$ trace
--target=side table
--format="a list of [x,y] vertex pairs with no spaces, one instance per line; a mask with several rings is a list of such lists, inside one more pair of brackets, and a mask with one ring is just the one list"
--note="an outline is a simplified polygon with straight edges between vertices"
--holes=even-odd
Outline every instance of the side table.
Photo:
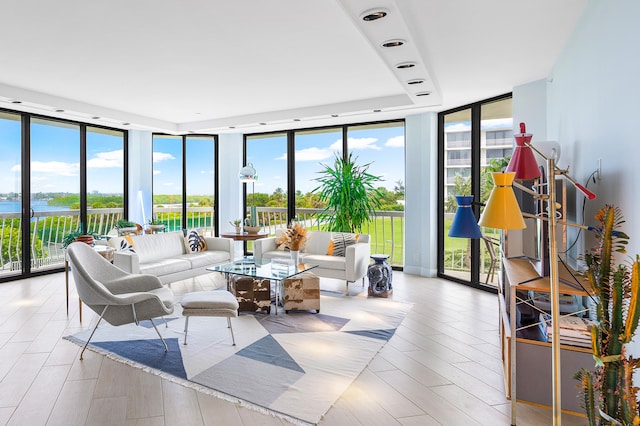
[[392,293],[392,267],[386,262],[390,255],[382,254],[371,254],[370,256],[374,261],[374,263],[369,265],[368,270],[368,276],[369,282],[368,295],[371,296],[388,298]]
[[[91,247],[109,262],[113,262],[114,257],[115,249],[109,246],[103,245],[95,245]],[[69,263],[67,255],[65,250],[65,274],[66,296],[66,301],[67,317],[69,313]],[[82,302],[79,298],[79,319],[82,323]]]

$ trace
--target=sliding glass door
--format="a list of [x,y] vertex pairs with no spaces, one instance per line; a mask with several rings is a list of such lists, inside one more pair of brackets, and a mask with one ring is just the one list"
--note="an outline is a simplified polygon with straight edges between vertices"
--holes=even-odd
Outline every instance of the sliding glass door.
[[487,199],[493,187],[492,172],[502,171],[506,166],[511,155],[513,142],[513,130],[511,100],[511,94],[500,97],[450,110],[439,114],[439,160],[440,164],[439,207],[439,248],[438,271],[439,276],[480,287],[496,288],[498,281],[498,273],[491,267],[498,265],[500,256],[499,247],[500,232],[494,229],[481,228],[483,239],[454,238],[447,235],[457,207],[455,195],[472,195],[474,199],[473,209],[477,219],[481,213],[483,204]]

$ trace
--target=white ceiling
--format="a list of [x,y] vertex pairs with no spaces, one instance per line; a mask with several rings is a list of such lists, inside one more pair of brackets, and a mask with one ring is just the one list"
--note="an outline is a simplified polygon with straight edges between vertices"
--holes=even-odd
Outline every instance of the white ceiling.
[[[589,0],[321,0],[120,0],[98,1],[76,0],[38,1],[1,0],[0,5],[0,106],[121,128],[146,129],[171,133],[254,132],[398,118],[424,111],[439,111],[510,92],[514,86],[546,77]],[[365,23],[360,17],[365,11],[381,8],[388,10],[386,18]],[[403,38],[405,45],[393,48],[380,47],[385,40]],[[415,68],[398,70],[396,64],[409,61],[416,63]],[[410,79],[425,79],[423,84],[408,85]],[[415,96],[424,91],[432,92],[427,96]]]

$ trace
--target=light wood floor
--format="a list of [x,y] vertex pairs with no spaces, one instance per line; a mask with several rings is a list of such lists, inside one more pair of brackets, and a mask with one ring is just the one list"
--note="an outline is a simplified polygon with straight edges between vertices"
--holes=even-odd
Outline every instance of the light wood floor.
[[[273,425],[288,424],[279,419],[195,391],[87,351],[83,361],[79,361],[79,347],[60,338],[89,326],[94,317],[85,306],[83,322],[79,322],[77,300],[74,288],[68,318],[65,305],[64,274],[0,284],[0,424],[19,425],[182,425]],[[510,425],[510,405],[504,395],[497,323],[497,301],[495,295],[438,279],[427,279],[394,271],[394,299],[416,304],[390,341],[328,412],[321,423],[325,425]],[[518,425],[551,425],[551,411],[518,403]],[[171,285],[177,294],[218,287],[220,280],[213,274]],[[586,425],[585,419],[564,415],[563,424]],[[355,293],[363,291],[359,285],[351,285]]]

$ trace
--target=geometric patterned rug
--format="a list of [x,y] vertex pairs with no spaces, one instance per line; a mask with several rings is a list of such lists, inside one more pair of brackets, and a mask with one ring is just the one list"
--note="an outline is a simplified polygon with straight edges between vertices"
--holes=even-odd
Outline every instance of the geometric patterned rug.
[[[190,317],[188,345],[184,345],[184,322],[180,305],[176,304],[174,314],[167,318],[167,328],[160,319],[155,323],[170,349],[166,351],[149,321],[140,322],[140,326],[128,325],[114,327],[103,321],[93,337],[88,349],[104,354],[110,358],[159,375],[165,378],[233,402],[300,424],[316,424],[392,336],[413,305],[388,299],[352,296],[322,291],[321,296],[321,311],[290,311],[288,315],[280,308],[278,315],[261,313],[243,313],[232,321],[237,346],[232,346],[226,318],[204,317]],[[64,338],[83,346],[90,333],[89,329]]]

